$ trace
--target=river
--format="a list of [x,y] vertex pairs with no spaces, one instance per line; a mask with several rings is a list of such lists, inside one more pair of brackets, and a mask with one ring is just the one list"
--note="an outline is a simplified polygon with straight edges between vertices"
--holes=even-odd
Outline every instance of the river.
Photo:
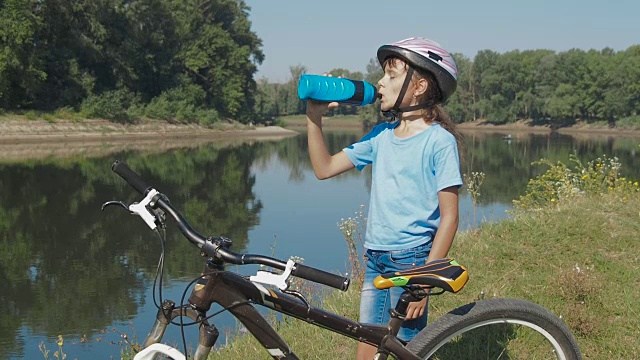
[[[311,169],[304,135],[277,140],[251,141],[221,144],[214,142],[157,148],[150,146],[140,149],[101,145],[97,151],[68,152],[58,155],[0,160],[0,306],[0,359],[43,359],[39,344],[44,344],[53,354],[59,334],[64,338],[64,350],[68,359],[117,358],[126,347],[122,335],[135,342],[143,342],[157,312],[153,304],[152,285],[160,251],[159,240],[140,220],[114,207],[101,212],[101,204],[110,200],[122,200],[128,203],[139,200],[134,191],[109,169],[115,159],[124,161],[170,199],[198,231],[207,235],[223,235],[233,239],[233,251],[263,254],[283,259],[293,256],[303,257],[305,264],[334,272],[348,272],[347,246],[337,224],[368,205],[370,170],[352,171],[329,180],[317,181]],[[604,155],[618,157],[628,178],[640,180],[640,138],[588,137],[519,133],[512,137],[484,132],[465,133],[466,155],[463,173],[484,172],[486,176],[475,209],[467,189],[461,191],[461,232],[490,221],[506,219],[513,200],[523,194],[529,179],[543,172],[546,168],[530,164],[542,158],[566,162],[572,152],[585,161]],[[203,261],[194,247],[171,226],[168,233],[163,296],[179,302],[186,284],[200,273]],[[328,147],[334,152],[357,140],[362,134],[356,131],[335,130],[326,132]],[[224,344],[239,326],[224,313],[212,320],[221,330],[219,344]],[[180,331],[172,326],[164,339],[171,345],[180,345]],[[236,270],[249,275],[256,268],[244,267]]]

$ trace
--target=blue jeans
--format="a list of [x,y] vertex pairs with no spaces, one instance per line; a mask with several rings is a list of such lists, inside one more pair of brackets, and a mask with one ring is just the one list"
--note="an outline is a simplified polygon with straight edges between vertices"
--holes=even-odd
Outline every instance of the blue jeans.
[[[366,260],[366,265],[363,288],[361,296],[360,315],[360,322],[364,323],[387,324],[390,318],[389,310],[395,307],[401,294],[405,290],[400,287],[393,287],[389,289],[381,290],[376,289],[373,284],[374,278],[383,273],[405,270],[426,264],[426,260],[431,248],[431,241],[429,243],[408,249],[388,251],[367,250],[365,254]],[[398,334],[399,338],[405,341],[409,341],[421,330],[427,325],[427,309],[426,307],[422,317],[403,322]]]

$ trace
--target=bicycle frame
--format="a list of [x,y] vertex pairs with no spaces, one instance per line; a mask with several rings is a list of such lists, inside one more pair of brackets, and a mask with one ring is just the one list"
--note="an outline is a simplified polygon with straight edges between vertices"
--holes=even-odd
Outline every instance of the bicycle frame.
[[205,274],[190,296],[188,308],[175,308],[175,303],[166,300],[159,311],[151,332],[144,344],[144,348],[160,341],[169,322],[177,316],[184,315],[195,321],[201,321],[199,343],[193,359],[206,359],[218,336],[218,330],[204,319],[212,303],[216,303],[231,312],[261,344],[274,359],[299,359],[295,354],[252,304],[258,304],[308,323],[375,346],[384,354],[392,353],[400,359],[421,359],[404,348],[404,344],[395,335],[402,321],[397,315],[392,317],[389,325],[363,324],[316,307],[310,306],[301,299],[285,293],[262,287],[233,272],[219,271],[211,273],[211,269],[208,265]]
[[[260,255],[238,254],[229,250],[232,241],[223,237],[205,237],[194,230],[163,194],[150,187],[134,172],[123,163],[116,161],[111,168],[144,197],[142,201],[129,206],[117,201],[109,201],[102,206],[118,205],[141,217],[152,230],[157,230],[158,225],[164,226],[165,214],[174,219],[178,228],[188,240],[194,244],[207,259],[204,271],[188,300],[188,305],[179,307],[171,300],[162,302],[151,331],[144,344],[144,348],[161,341],[167,326],[176,317],[185,316],[199,323],[200,334],[197,349],[193,358],[197,360],[206,359],[220,334],[215,325],[210,325],[205,314],[215,302],[233,314],[262,345],[274,359],[299,359],[252,304],[258,304],[279,312],[359,341],[378,347],[378,359],[385,360],[390,353],[402,360],[421,359],[405,348],[405,344],[396,336],[406,314],[408,304],[428,296],[426,292],[418,293],[405,291],[400,298],[387,325],[364,324],[309,305],[302,295],[290,291],[286,294],[289,276],[295,276],[346,291],[350,279],[290,261],[286,262]],[[259,271],[255,277],[246,278],[235,273],[224,271],[224,264],[260,264],[285,271],[279,275]],[[265,288],[262,284],[274,285],[281,291]]]
[[[232,241],[223,237],[205,237],[194,230],[163,194],[150,187],[134,172],[123,163],[116,161],[111,168],[145,198],[141,201],[128,206],[119,201],[110,201],[103,204],[103,209],[110,205],[118,205],[141,217],[150,228],[157,231],[158,224],[164,228],[166,215],[174,219],[178,228],[187,239],[200,250],[201,255],[207,259],[203,274],[199,277],[186,306],[178,306],[171,300],[164,301],[159,308],[152,330],[144,343],[144,350],[135,356],[141,360],[154,359],[157,354],[173,355],[177,359],[186,359],[178,350],[159,344],[168,325],[178,316],[182,320],[186,316],[199,325],[200,335],[194,359],[203,360],[207,358],[219,335],[218,328],[208,322],[207,312],[214,302],[233,314],[261,344],[274,359],[299,359],[252,304],[257,304],[308,323],[377,347],[376,360],[385,360],[390,353],[400,360],[421,359],[407,348],[428,357],[454,337],[485,325],[511,323],[524,325],[546,338],[553,347],[551,354],[556,354],[559,359],[581,360],[580,351],[575,339],[566,325],[547,310],[536,304],[520,300],[494,299],[466,305],[450,312],[419,333],[409,344],[397,339],[398,331],[406,314],[409,303],[419,301],[427,296],[442,294],[446,291],[458,292],[468,280],[467,270],[452,259],[442,259],[411,270],[380,275],[373,282],[380,289],[403,285],[405,289],[394,309],[390,310],[390,319],[387,325],[368,324],[360,323],[319,308],[311,306],[301,294],[289,290],[289,277],[293,276],[346,291],[350,282],[348,278],[291,261],[286,262],[261,255],[239,254],[229,250]],[[231,272],[224,271],[225,264],[258,264],[281,270],[281,274],[260,270],[256,276],[247,277]],[[441,292],[431,293],[420,286],[440,288]],[[164,251],[164,245],[158,272],[161,280]],[[274,288],[265,288],[264,284]]]

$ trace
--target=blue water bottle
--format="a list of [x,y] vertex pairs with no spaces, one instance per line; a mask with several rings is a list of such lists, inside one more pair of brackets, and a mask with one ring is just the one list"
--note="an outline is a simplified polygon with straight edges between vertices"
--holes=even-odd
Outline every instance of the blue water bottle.
[[337,102],[343,104],[363,106],[374,102],[378,97],[377,89],[371,84],[364,81],[326,76],[303,74],[300,78],[298,86],[298,96],[301,100],[310,99],[323,102]]

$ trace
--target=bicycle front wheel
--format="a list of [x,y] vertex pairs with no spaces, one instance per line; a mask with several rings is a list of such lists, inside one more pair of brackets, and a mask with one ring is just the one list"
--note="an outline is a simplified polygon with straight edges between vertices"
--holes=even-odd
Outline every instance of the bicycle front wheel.
[[516,299],[490,299],[467,304],[446,314],[425,328],[406,347],[425,359],[544,359],[577,360],[582,358],[577,342],[564,322],[544,308],[534,303]]

